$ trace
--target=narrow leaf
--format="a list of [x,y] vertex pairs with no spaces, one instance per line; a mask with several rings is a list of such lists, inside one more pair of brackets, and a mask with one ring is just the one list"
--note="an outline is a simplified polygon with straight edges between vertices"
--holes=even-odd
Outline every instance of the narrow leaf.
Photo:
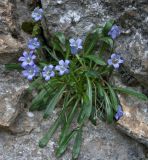
[[73,148],[72,157],[73,159],[77,159],[79,155],[81,147],[82,141],[82,128],[80,128],[77,132],[77,133],[74,144]]
[[83,58],[85,58],[90,60],[94,62],[99,65],[103,65],[102,66],[106,65],[106,62],[98,57],[99,56],[93,55],[88,55]]
[[48,131],[44,136],[39,142],[39,147],[43,148],[44,147],[47,145],[50,139],[57,129],[59,127],[60,123],[60,117],[58,118],[57,119],[53,124]]
[[66,86],[65,84],[62,88],[58,89],[53,97],[50,101],[50,102],[47,107],[44,113],[43,117],[46,118],[52,113],[57,103],[58,103],[62,96],[64,92],[64,90]]
[[110,95],[110,99],[113,107],[116,112],[118,108],[118,101],[117,96],[114,91],[112,87],[108,84],[107,84]]
[[129,88],[115,87],[114,90],[116,90],[118,92],[131,95],[132,96],[136,97],[142,100],[148,100],[148,97],[145,95],[139,92]]
[[76,130],[71,131],[67,136],[66,136],[64,141],[63,142],[59,147],[56,152],[56,154],[58,157],[62,155],[66,149],[70,140],[75,136],[76,132]]

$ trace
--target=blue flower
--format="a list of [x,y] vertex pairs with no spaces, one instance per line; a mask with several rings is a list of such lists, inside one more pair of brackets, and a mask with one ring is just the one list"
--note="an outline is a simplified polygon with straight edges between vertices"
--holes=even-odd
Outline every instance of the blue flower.
[[28,48],[32,50],[36,50],[35,49],[40,47],[40,41],[39,43],[38,38],[33,38],[29,40],[28,43]]
[[55,74],[53,70],[54,66],[52,65],[47,65],[49,66],[45,66],[43,69],[43,70],[42,74],[46,81],[50,80],[50,78],[55,76]]
[[32,53],[34,52],[27,53],[25,50],[23,53],[23,56],[19,58],[19,61],[23,62],[22,63],[22,65],[21,65],[23,68],[27,66],[28,65],[33,65],[34,63],[34,59],[37,57]]
[[82,46],[82,40],[78,38],[77,40],[73,39],[71,39],[69,40],[71,49],[71,53],[74,55],[78,53],[83,47]]
[[120,35],[121,33],[120,29],[117,25],[113,25],[111,29],[108,33],[108,35],[112,37],[112,39],[114,39]]
[[123,111],[121,105],[118,105],[118,109],[117,112],[114,117],[115,117],[116,120],[119,120],[123,115]]
[[59,63],[60,64],[55,67],[55,70],[59,71],[59,75],[62,75],[70,73],[69,72],[69,67],[70,61],[69,60],[65,60],[65,63],[64,60],[60,60]]
[[24,71],[22,71],[23,76],[27,78],[28,80],[32,80],[33,78],[33,77],[37,76],[39,72],[39,68],[35,65],[30,65],[26,66]]
[[32,13],[32,15],[31,15],[34,20],[37,21],[41,20],[43,15],[43,9],[42,9],[38,7],[36,7]]
[[114,65],[112,66],[116,69],[118,69],[120,65],[121,64],[125,61],[122,59],[123,58],[119,56],[121,55],[114,53],[111,55],[111,59],[108,59],[108,64],[110,65]]

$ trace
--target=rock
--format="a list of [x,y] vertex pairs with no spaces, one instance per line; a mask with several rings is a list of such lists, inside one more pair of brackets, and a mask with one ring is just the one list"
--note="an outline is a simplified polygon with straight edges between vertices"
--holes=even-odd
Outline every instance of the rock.
[[2,0],[4,1],[0,1],[0,53],[0,69],[1,67],[0,74],[0,126],[8,129],[13,123],[17,117],[20,113],[24,105],[23,96],[25,91],[28,86],[27,82],[23,79],[19,73],[15,71],[11,71],[9,72],[4,69],[4,65],[2,64],[11,63],[16,63],[19,55],[22,54],[22,50],[26,48],[26,42],[28,38],[28,35],[22,32],[21,28],[21,24],[23,20],[29,19],[27,15],[31,14],[30,13],[28,8],[27,7],[27,1],[25,2],[19,0],[15,1],[7,0]]
[[126,97],[122,95],[120,95],[120,102],[123,108],[124,114],[124,116],[118,121],[117,126],[117,127],[130,136],[134,138],[140,142],[144,144],[148,147],[148,102],[144,102],[138,101],[134,98],[130,97]]
[[[99,24],[104,24],[107,20],[111,19],[115,19],[118,25],[122,26],[122,34],[117,40],[115,46],[117,54],[118,52],[125,60],[125,68],[127,69],[128,75],[125,79],[130,82],[126,83],[131,85],[135,81],[137,86],[137,81],[143,86],[148,86],[148,49],[147,45],[148,31],[146,26],[147,20],[147,14],[148,8],[146,0],[135,1],[131,0],[120,0],[116,1],[112,0],[107,0],[103,1],[99,0],[98,1],[94,0],[68,0],[70,1],[62,0],[61,1],[55,0],[42,0],[43,9],[45,14],[46,26],[51,34],[52,33],[57,31],[61,31],[65,33],[69,37],[74,36],[74,37],[78,36],[83,37],[94,25]],[[134,101],[129,97],[128,103],[124,104],[122,97],[121,101],[123,104],[125,112],[129,110],[131,117],[124,116],[123,120],[119,121],[119,125],[125,133],[139,140],[145,144],[147,144],[147,138],[148,134],[147,127],[148,123],[147,114],[148,113],[143,111],[146,110],[147,105],[140,102],[136,99],[133,103],[129,103]],[[133,119],[137,122],[137,129],[134,125]]]
[[[145,160],[147,157],[146,153],[146,149],[143,145],[139,144],[133,140],[126,136],[118,132],[115,127],[99,121],[98,127],[96,127],[89,123],[84,128],[83,137],[83,141],[81,153],[78,160],[116,160]],[[0,132],[0,159],[5,160],[11,160],[13,159],[22,160],[69,160],[71,159],[72,141],[69,145],[68,149],[62,157],[60,158],[55,157],[54,151],[57,144],[59,134],[58,130],[46,147],[42,149],[38,147],[38,143],[40,139],[45,133],[49,128],[57,117],[57,114],[55,113],[47,120],[43,120],[41,112],[34,112],[34,117],[28,119],[35,129],[31,130],[31,132],[23,134],[11,135],[8,133]],[[27,109],[23,114],[27,114]],[[21,127],[21,122],[20,125]]]
[[[21,2],[17,0],[17,2],[8,0],[2,0],[4,1],[0,1],[0,58],[0,64],[4,64],[11,61],[16,58],[20,53],[21,55],[22,50],[26,47],[26,43],[25,43],[28,37],[25,33],[23,33],[20,27],[21,23],[24,19],[24,15],[25,15],[27,19],[27,16],[30,12],[28,14],[27,10],[24,9],[26,7],[27,9],[27,6]],[[22,9],[23,7],[23,9],[20,13],[20,10]],[[21,3],[22,5],[22,6],[20,5]],[[19,7],[18,8],[18,9],[15,8]],[[17,15],[18,13],[19,15],[19,16]]]
[[148,18],[147,16],[148,10],[147,0],[134,1],[132,0],[120,0],[116,1],[112,0],[103,0],[105,1],[100,0],[96,1],[97,0],[68,0],[70,1],[64,0],[42,0],[42,5],[44,10],[46,23],[45,24],[43,20],[43,26],[45,29],[48,28],[48,31],[52,33],[57,31],[61,31],[65,33],[69,37],[73,36],[76,37],[78,36],[83,37],[95,24],[103,25],[107,20],[111,19],[115,19],[118,25],[122,26],[122,33],[121,37],[117,39],[116,46],[116,52],[122,55],[123,58],[125,58],[125,65],[131,74],[137,78],[139,82],[146,86],[148,85],[148,52],[147,42],[148,34],[147,26]]
[[27,82],[23,80],[19,73],[15,71],[11,71],[11,73],[5,71],[4,66],[2,65],[0,65],[1,70],[0,71],[0,126],[6,128],[11,127],[9,126],[13,123],[20,112],[24,104],[23,96],[25,91],[28,86]]

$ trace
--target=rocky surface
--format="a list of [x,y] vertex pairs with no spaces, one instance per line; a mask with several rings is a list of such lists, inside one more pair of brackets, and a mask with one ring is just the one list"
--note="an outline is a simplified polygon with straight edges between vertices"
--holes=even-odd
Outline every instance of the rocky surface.
[[[38,141],[47,130],[57,116],[55,111],[52,118],[46,121],[42,119],[42,113],[38,112],[30,113],[26,107],[26,104],[30,99],[26,96],[25,91],[28,86],[27,82],[23,80],[20,74],[16,71],[9,72],[5,70],[3,64],[11,62],[15,62],[18,57],[24,48],[28,39],[28,35],[21,31],[21,22],[31,19],[30,15],[31,11],[28,7],[31,1],[27,0],[4,0],[0,2],[0,83],[0,160],[47,160],[45,159],[57,160],[55,156],[54,151],[59,133],[56,133],[55,135],[44,149],[40,149],[38,146]],[[67,0],[42,0],[42,5],[45,12],[45,22],[43,22],[44,26],[51,32],[58,31],[64,31],[69,36],[82,36],[96,24],[104,24],[109,18],[115,18],[122,27],[124,32],[117,42],[117,49],[127,60],[126,66],[142,83],[146,84],[147,58],[146,38],[147,30],[146,24],[147,19],[145,14],[147,10],[146,0],[140,0],[137,2],[124,0],[113,1],[115,0]],[[148,154],[145,147],[132,139],[116,130],[114,126],[108,125],[100,121],[97,127],[95,127],[88,123],[84,129],[84,133],[82,151],[79,160],[145,160],[148,158]],[[118,122],[117,126],[127,134],[135,138],[141,142],[147,145],[147,121],[147,105],[140,102],[122,97],[123,98],[122,103],[125,114],[123,118]],[[59,160],[71,160],[71,149],[70,145],[65,155],[61,158]],[[134,57],[135,58],[134,65],[132,65]],[[4,129],[11,131],[7,133]]]
[[[145,89],[147,89],[148,83],[148,48],[147,44],[148,32],[146,25],[148,21],[148,7],[147,0],[142,0],[136,1],[130,0],[116,0],[118,1],[110,0],[72,0],[42,0],[42,4],[44,9],[46,22],[49,32],[53,32],[60,31],[64,32],[68,37],[74,36],[74,37],[78,36],[83,37],[91,28],[97,24],[103,25],[107,20],[111,19],[115,19],[117,24],[121,26],[122,32],[121,36],[117,40],[115,45],[116,47],[116,52],[120,54],[125,60],[126,73],[123,75],[122,79],[126,84],[131,85],[139,85],[145,86]],[[135,101],[129,97],[128,102],[124,101],[123,104],[125,113],[129,113],[131,117],[130,118],[125,114],[124,118],[119,122],[123,131],[129,135],[147,144],[148,132],[148,119],[146,118],[148,115],[148,107],[147,103],[140,102],[136,99]]]
[[147,25],[148,19],[148,7],[147,0],[140,0],[136,1],[132,0],[116,0],[118,1],[110,0],[51,0],[42,0],[42,3],[45,13],[46,24],[49,32],[61,31],[70,37],[82,36],[86,34],[93,26],[98,25],[103,25],[107,20],[111,19],[115,19],[118,25],[120,25],[122,29],[122,35],[118,40],[116,44],[116,51],[121,54],[123,58],[125,58],[126,62],[125,64],[128,69],[142,84],[146,86],[148,85],[148,80],[147,82],[148,76],[148,47],[147,43],[148,33]]
[[0,1],[0,58],[0,64],[4,64],[12,61],[21,54],[22,50],[26,47],[26,42],[29,37],[28,35],[23,32],[22,33],[21,26],[22,22],[26,20],[30,20],[31,19],[30,12],[28,8],[28,1],[14,0],[16,1],[6,0],[2,0],[4,1]]
[[[41,111],[32,113],[28,112],[26,108],[25,111],[21,114],[20,126],[24,126],[24,130],[22,129],[23,132],[19,132],[17,135],[13,133],[13,135],[0,131],[0,159],[5,160],[13,160],[11,159],[20,160],[57,160],[55,156],[54,150],[57,145],[57,139],[59,135],[59,132],[56,133],[45,148],[41,149],[38,146],[38,141],[42,136],[48,129],[56,118],[57,117],[56,112],[53,115],[49,120],[43,120]],[[98,127],[95,127],[89,123],[88,123],[84,129],[82,150],[78,160],[137,160],[146,160],[147,156],[146,148],[128,137],[117,131],[114,126],[111,126],[99,121]],[[59,160],[71,160],[71,150],[72,148],[70,144],[67,151]]]
[[131,98],[121,95],[120,96],[120,102],[122,105],[124,113],[124,116],[119,120],[117,124],[118,128],[119,128],[124,132],[130,136],[131,136],[136,139],[142,143],[144,143],[148,148],[148,102],[141,102],[132,97],[129,97]]
[[16,117],[17,117],[24,105],[24,103],[23,96],[25,91],[28,86],[26,82],[24,81],[19,73],[15,71],[10,72],[6,71],[4,65],[0,65],[1,70],[0,71],[0,126],[5,128],[9,128],[12,123],[14,122]]

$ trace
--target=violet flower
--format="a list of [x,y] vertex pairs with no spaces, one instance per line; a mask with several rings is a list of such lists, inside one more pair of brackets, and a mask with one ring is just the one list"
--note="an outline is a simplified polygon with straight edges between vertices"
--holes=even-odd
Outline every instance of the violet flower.
[[39,39],[35,37],[35,38],[30,39],[28,42],[28,47],[29,49],[34,50],[40,47],[40,42],[37,40]]
[[45,66],[43,69],[42,76],[44,77],[46,81],[50,80],[50,78],[55,76],[55,74],[53,70],[54,66],[52,65],[47,65],[49,66]]
[[36,59],[36,56],[32,53],[34,52],[27,53],[25,50],[23,53],[23,56],[19,58],[19,61],[23,62],[22,63],[22,65],[21,65],[23,68],[27,66],[28,65],[33,65],[34,63],[34,59]]
[[80,38],[76,39],[78,40],[72,39],[69,40],[71,49],[71,53],[74,55],[78,53],[83,47],[82,46],[82,40]]
[[120,55],[115,53],[112,54],[110,59],[108,59],[108,63],[109,65],[113,65],[114,68],[117,69],[119,68],[120,64],[122,64],[124,61]]
[[108,35],[112,37],[112,39],[114,39],[118,37],[121,33],[120,29],[117,25],[113,25],[109,32],[108,31]]
[[64,62],[64,60],[60,60],[59,63],[60,64],[55,67],[55,70],[59,71],[59,75],[62,75],[70,73],[69,72],[69,67],[70,61],[69,60],[65,60]]
[[114,117],[115,117],[116,120],[119,120],[123,115],[123,111],[121,105],[118,105],[118,109],[117,112]]
[[39,72],[39,68],[35,65],[30,66],[29,64],[28,66],[26,66],[24,71],[22,71],[23,76],[27,78],[29,80],[33,80],[33,77],[37,76]]
[[43,15],[43,9],[38,7],[36,7],[32,13],[32,15],[31,15],[34,20],[37,21],[41,20]]

